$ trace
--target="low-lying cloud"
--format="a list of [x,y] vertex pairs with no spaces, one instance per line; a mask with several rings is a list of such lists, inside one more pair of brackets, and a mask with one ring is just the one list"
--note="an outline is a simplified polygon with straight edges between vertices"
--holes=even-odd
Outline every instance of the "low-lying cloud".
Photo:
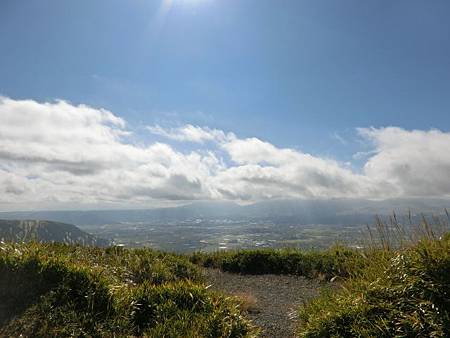
[[399,128],[363,128],[358,130],[361,137],[373,147],[361,172],[356,172],[340,162],[288,148],[281,148],[257,138],[241,139],[233,133],[215,129],[190,125],[174,128],[164,128],[158,125],[147,127],[148,132],[173,141],[194,143],[198,146],[196,150],[187,152],[177,150],[175,146],[160,141],[145,145],[131,143],[129,137],[132,132],[127,127],[126,121],[109,111],[61,101],[41,103],[31,100],[15,100],[3,97],[0,101],[0,204],[4,209],[29,205],[56,206],[60,204],[84,205],[113,204],[121,206],[148,205],[158,202],[171,203],[190,200],[224,199],[240,201],[254,201],[271,198],[329,198],[338,197],[367,198],[418,197],[450,197],[450,154],[446,151],[450,144],[450,134],[437,130],[406,130]]
[[400,128],[390,127],[381,129],[365,128],[358,129],[361,136],[372,142],[375,150],[364,166],[364,175],[383,182],[388,182],[399,190],[399,194],[405,196],[450,196],[450,153],[448,149],[450,145],[450,134],[437,130],[431,130],[427,131],[419,130],[408,131]]

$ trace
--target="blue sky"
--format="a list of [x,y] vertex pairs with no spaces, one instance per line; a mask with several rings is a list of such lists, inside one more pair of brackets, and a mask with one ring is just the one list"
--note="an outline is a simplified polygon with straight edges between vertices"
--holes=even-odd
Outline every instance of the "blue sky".
[[280,146],[298,147],[309,152],[339,157],[350,154],[354,149],[335,142],[334,133],[346,138],[353,135],[356,127],[400,126],[409,129],[427,129],[431,127],[448,130],[450,123],[450,3],[446,1],[354,1],[178,0],[166,1],[167,10],[164,17],[161,1],[28,1],[4,0],[0,5],[0,40],[2,44],[0,56],[0,92],[8,97],[47,100],[56,98],[107,108],[135,125],[158,122],[189,123],[233,131],[242,136],[254,136],[266,139]]
[[[445,0],[425,1],[344,0],[340,1],[260,0],[167,0],[157,1],[129,0],[67,1],[3,0],[0,4],[0,95],[15,100],[34,100],[41,103],[62,99],[75,105],[82,104],[106,109],[126,121],[134,143],[151,144],[162,137],[148,132],[147,126],[158,125],[167,129],[191,125],[230,132],[242,139],[255,137],[281,149],[288,148],[344,163],[350,161],[356,172],[367,164],[367,156],[354,156],[356,152],[367,151],[381,152],[387,138],[357,132],[356,128],[400,127],[401,132],[439,130],[446,134],[450,128],[450,2]],[[169,137],[166,142],[184,153],[196,147],[190,143],[181,143]],[[366,143],[375,139],[375,150]]]

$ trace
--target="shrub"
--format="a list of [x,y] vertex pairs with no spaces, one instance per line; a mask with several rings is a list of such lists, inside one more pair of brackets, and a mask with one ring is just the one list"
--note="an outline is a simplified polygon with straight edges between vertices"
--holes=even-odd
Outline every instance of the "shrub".
[[196,252],[189,257],[193,263],[206,267],[219,268],[224,271],[248,274],[286,274],[299,275],[309,277],[315,277],[320,276],[329,279],[336,276],[343,277],[347,277],[358,272],[364,265],[365,258],[358,250],[347,248],[340,246],[336,246],[332,248],[324,251],[305,251],[298,249],[269,249],[247,250],[207,253]]
[[125,308],[121,313],[128,313],[135,334],[140,335],[158,336],[215,337],[244,337],[250,335],[253,330],[249,324],[240,314],[236,303],[218,294],[210,292],[204,287],[188,282],[180,282],[154,286],[148,283],[144,283],[138,287],[131,290],[126,298],[122,298],[121,302]]

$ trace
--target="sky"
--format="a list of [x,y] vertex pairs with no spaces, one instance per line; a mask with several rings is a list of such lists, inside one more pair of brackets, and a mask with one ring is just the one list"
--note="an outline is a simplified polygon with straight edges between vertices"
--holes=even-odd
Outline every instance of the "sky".
[[1,0],[0,8],[0,210],[114,207],[147,207],[178,204],[194,200],[231,200],[242,203],[274,198],[341,198],[450,197],[450,156],[447,151],[450,144],[450,2],[443,0],[428,1],[290,0],[101,0],[95,1]]

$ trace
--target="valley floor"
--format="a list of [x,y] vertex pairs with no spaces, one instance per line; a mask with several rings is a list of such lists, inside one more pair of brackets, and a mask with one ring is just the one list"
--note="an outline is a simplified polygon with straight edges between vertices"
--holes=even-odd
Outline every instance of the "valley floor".
[[320,288],[324,286],[324,284],[315,279],[309,279],[299,276],[277,275],[268,274],[262,275],[246,275],[224,272],[217,269],[205,269],[207,279],[212,289],[220,291],[226,294],[237,296],[243,301],[242,307],[247,308],[250,318],[262,331],[260,337],[285,338],[294,337],[296,322],[296,316],[299,306],[317,296]]

